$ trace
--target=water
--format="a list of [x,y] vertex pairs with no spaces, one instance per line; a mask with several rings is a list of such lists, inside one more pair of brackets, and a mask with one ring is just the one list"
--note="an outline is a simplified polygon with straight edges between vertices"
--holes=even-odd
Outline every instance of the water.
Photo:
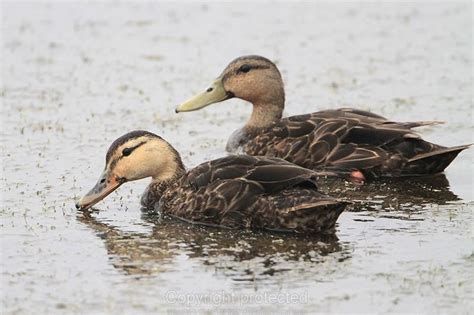
[[371,4],[203,3],[125,3],[103,4],[2,2],[2,9],[1,170],[1,311],[6,314],[55,313],[154,313],[158,311],[274,311],[470,313],[473,307],[474,234],[473,230],[472,149],[462,153],[443,175],[423,180],[385,181],[361,187],[324,185],[334,195],[352,199],[355,204],[340,216],[335,236],[304,238],[287,235],[229,231],[191,226],[141,213],[138,201],[147,181],[126,184],[97,206],[103,211],[86,216],[74,210],[74,199],[92,187],[104,165],[106,149],[115,138],[133,129],[146,129],[161,135],[176,147],[189,167],[224,154],[226,139],[249,117],[250,107],[237,99],[209,107],[200,112],[176,115],[173,107],[205,87],[235,57],[256,52],[277,61],[286,82],[288,115],[345,106],[367,109],[397,120],[445,120],[447,124],[420,129],[426,139],[445,145],[472,143],[472,3]]

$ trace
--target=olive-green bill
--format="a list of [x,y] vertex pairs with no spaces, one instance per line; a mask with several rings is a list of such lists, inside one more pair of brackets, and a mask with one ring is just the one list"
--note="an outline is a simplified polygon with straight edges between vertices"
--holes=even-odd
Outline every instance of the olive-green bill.
[[220,77],[214,81],[211,85],[205,92],[198,94],[181,104],[175,109],[176,113],[183,112],[199,110],[200,109],[211,104],[220,102],[228,99],[232,97],[231,93],[226,92],[223,85],[222,78]]

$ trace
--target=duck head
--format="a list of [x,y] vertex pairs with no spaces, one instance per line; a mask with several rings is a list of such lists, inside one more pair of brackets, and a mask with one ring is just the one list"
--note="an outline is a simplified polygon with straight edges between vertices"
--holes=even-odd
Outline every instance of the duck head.
[[168,180],[174,177],[181,172],[184,168],[178,153],[170,144],[160,137],[152,133],[145,131],[133,131],[122,136],[113,142],[106,154],[106,165],[104,170],[100,176],[98,181],[92,189],[76,203],[76,208],[80,210],[85,210],[93,206],[119,187],[126,182],[151,177],[154,181],[159,182]]
[[285,96],[283,83],[281,75],[275,64],[266,58],[260,56],[253,55],[249,56],[243,56],[234,60],[226,67],[221,75],[203,92],[196,95],[180,105],[176,109],[176,113],[198,110],[211,104],[221,102],[234,97],[253,103],[254,108],[252,116],[248,124],[258,126],[263,126],[276,119],[280,119],[284,108]]

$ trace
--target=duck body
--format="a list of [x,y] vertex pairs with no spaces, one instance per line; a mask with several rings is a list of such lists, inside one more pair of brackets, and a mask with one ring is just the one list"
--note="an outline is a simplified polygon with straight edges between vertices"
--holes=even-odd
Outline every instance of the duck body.
[[157,135],[144,131],[135,131],[118,138],[107,151],[106,166],[97,183],[75,206],[82,211],[88,209],[126,182],[151,177],[152,180],[141,199],[142,206],[148,210],[156,211],[192,223],[229,228],[256,229],[275,231],[303,233],[320,233],[333,232],[337,219],[348,203],[325,195],[318,191],[316,183],[317,176],[330,173],[318,173],[277,158],[242,155],[233,155],[206,162],[188,171],[184,167],[178,152],[168,143]]
[[227,151],[239,150],[250,155],[261,155],[281,158],[301,166],[315,170],[325,169],[344,174],[355,174],[362,180],[379,177],[420,176],[441,173],[461,151],[470,146],[465,145],[448,148],[425,141],[411,128],[439,123],[440,122],[394,122],[374,113],[348,108],[320,111],[314,113],[282,118],[285,102],[285,95],[283,82],[280,72],[274,63],[262,56],[243,56],[232,61],[206,91],[195,96],[177,107],[176,112],[192,111],[235,97],[252,103],[253,109],[251,116],[243,128],[235,132],[228,142]]
[[415,176],[434,174],[442,172],[462,150],[466,149],[469,145],[448,148],[425,141],[411,129],[416,127],[433,124],[438,122],[424,122],[402,123],[390,121],[385,118],[369,112],[346,108],[341,109],[321,111],[309,114],[288,117],[274,122],[269,127],[259,128],[249,128],[245,127],[235,132],[229,140],[225,150],[232,152],[242,152],[246,154],[277,157],[307,168],[315,170],[330,170],[345,175],[349,175],[356,170],[361,171],[365,178]]
[[185,173],[179,178],[164,185],[151,183],[142,198],[142,206],[193,223],[230,228],[259,229],[284,232],[315,233],[332,231],[337,219],[347,204],[346,203],[324,195],[317,190],[316,173],[279,159],[241,155],[232,155],[204,163]]

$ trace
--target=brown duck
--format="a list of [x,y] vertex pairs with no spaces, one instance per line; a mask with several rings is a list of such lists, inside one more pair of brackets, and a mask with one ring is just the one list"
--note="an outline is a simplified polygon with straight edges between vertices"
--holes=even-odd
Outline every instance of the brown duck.
[[318,192],[315,179],[320,174],[277,158],[257,157],[242,155],[234,155],[206,162],[189,171],[185,170],[179,154],[170,144],[160,137],[147,131],[132,131],[113,142],[107,153],[105,169],[93,189],[79,200],[75,207],[81,210],[88,209],[126,182],[151,177],[152,181],[141,198],[142,206],[193,223],[231,228],[242,228],[304,233],[312,233],[332,231],[339,216],[347,204]]
[[466,145],[447,148],[424,140],[411,128],[438,123],[439,122],[412,122],[406,123],[394,122],[370,112],[348,108],[321,111],[309,114],[294,116],[281,119],[285,101],[284,87],[281,75],[275,64],[266,58],[259,56],[243,56],[232,61],[206,91],[193,97],[176,108],[176,112],[181,112],[197,110],[208,105],[236,97],[253,103],[253,111],[249,120],[243,128],[235,132],[228,141],[226,149],[232,152],[238,150],[250,155],[261,155],[281,158],[304,167],[316,170],[322,169],[334,171],[360,180],[377,177],[392,177],[428,175],[442,172],[461,151],[470,146]]

